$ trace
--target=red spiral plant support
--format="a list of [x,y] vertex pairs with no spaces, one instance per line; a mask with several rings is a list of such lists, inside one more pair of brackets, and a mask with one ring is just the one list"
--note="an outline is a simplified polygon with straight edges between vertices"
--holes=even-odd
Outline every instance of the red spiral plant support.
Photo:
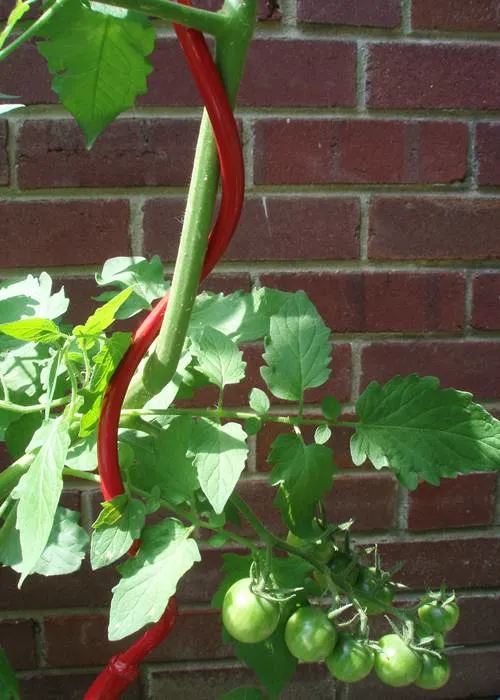
[[[244,191],[244,176],[242,150],[236,123],[220,77],[202,33],[177,25],[173,25],[210,119],[216,142],[220,167],[222,190],[221,202],[217,218],[210,235],[202,272],[201,281],[207,276],[221,257],[232,237],[241,213]],[[118,431],[121,408],[130,382],[141,360],[158,334],[169,299],[168,292],[140,325],[133,336],[130,346],[110,381],[104,400],[98,430],[98,461],[102,492],[105,500],[110,500],[124,492],[118,461]],[[84,700],[114,700],[137,677],[141,660],[165,638],[174,625],[177,613],[176,598],[172,597],[160,619],[126,650],[113,657],[86,693]],[[134,543],[133,552],[137,551],[140,543]],[[184,4],[190,4],[190,0],[179,0]]]

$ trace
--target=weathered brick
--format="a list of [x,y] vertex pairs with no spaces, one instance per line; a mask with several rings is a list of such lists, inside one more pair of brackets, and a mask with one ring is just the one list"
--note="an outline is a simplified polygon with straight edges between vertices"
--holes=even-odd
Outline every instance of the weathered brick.
[[0,647],[4,650],[9,662],[13,668],[20,670],[28,669],[32,669],[37,666],[36,657],[34,621],[25,619],[23,620],[2,620],[0,623]]
[[346,25],[393,28],[400,24],[400,0],[387,0],[383,3],[374,3],[370,0],[358,0],[354,3],[350,0],[329,0],[329,2],[318,2],[314,0],[298,0],[297,14],[298,22],[340,25]]
[[124,201],[90,201],[86,200],[74,201],[21,202],[0,202],[0,239],[2,243],[2,267],[33,267],[37,268],[68,265],[88,265],[102,263],[105,259],[113,256],[130,254],[128,239],[129,205]]
[[21,129],[18,147],[18,169],[19,183],[22,188],[77,187],[122,187],[168,185],[184,185],[188,183],[198,124],[195,119],[142,119],[117,121],[101,135],[90,152],[86,150],[83,135],[75,123],[67,120],[55,121],[26,121]]
[[[343,522],[355,518],[354,530],[367,531],[386,530],[392,527],[394,521],[396,489],[396,480],[389,474],[350,474],[334,476],[332,489],[325,495],[324,502],[329,521],[334,522]],[[254,478],[240,481],[238,492],[250,505],[259,518],[274,532],[281,535],[286,534],[286,527],[282,522],[279,512],[272,504],[277,490],[270,486],[266,480]],[[253,531],[246,526],[242,532],[249,536]]]
[[415,372],[424,375],[431,375],[439,378],[443,387],[449,387],[472,392],[478,400],[496,400],[500,395],[500,343],[496,341],[478,341],[456,341],[373,342],[362,350],[362,385],[366,386],[369,380],[375,379],[381,382],[387,381],[396,374],[406,375]]
[[454,630],[447,635],[447,644],[476,644],[497,643],[500,638],[500,617],[497,613],[500,600],[498,596],[483,596],[478,594],[471,596],[458,596],[458,601],[460,608],[460,621]]
[[500,185],[500,124],[496,123],[479,123],[476,128],[477,132],[476,139],[476,154],[478,162],[478,183],[482,186],[491,186]]
[[438,488],[425,483],[421,484],[416,491],[410,492],[409,499],[408,526],[410,530],[429,530],[445,528],[463,528],[489,525],[493,523],[495,503],[495,493],[497,478],[495,473],[480,473],[460,476],[456,479],[444,479]]
[[[39,673],[24,677],[20,681],[20,689],[23,700],[58,700],[62,698],[66,700],[81,700],[99,673],[97,671],[93,674],[86,673],[46,674]],[[123,700],[141,700],[144,696],[141,690],[141,681],[137,680],[122,693]]]
[[451,539],[449,535],[438,540],[420,540],[416,539],[378,544],[384,567],[389,569],[399,561],[404,562],[404,568],[398,575],[398,579],[412,589],[423,590],[430,588],[438,588],[444,580],[450,589],[483,588],[494,588],[498,586],[498,568],[497,563],[500,552],[500,541],[494,537],[461,538]]
[[33,44],[29,43],[21,46],[5,60],[0,63],[0,82],[2,86],[2,92],[13,95],[20,95],[21,99],[15,101],[28,105],[35,104],[50,104],[58,101],[57,95],[51,89],[51,78],[45,61]]
[[[431,697],[440,700],[464,700],[472,698],[485,698],[486,695],[497,695],[500,679],[498,665],[498,650],[465,649],[451,653],[449,658],[452,670],[450,681],[441,690],[433,690]],[[365,681],[349,686],[349,700],[363,700],[368,697],[372,700],[402,700],[424,700],[429,698],[429,691],[419,689],[414,686],[405,687],[402,694],[401,689],[390,688],[379,681],[373,672]]]
[[372,272],[374,273],[354,272],[334,273],[277,273],[261,275],[261,284],[289,291],[302,289],[311,297],[328,326],[335,332],[390,332],[455,331],[462,329],[464,310],[465,280],[462,274],[454,273]]
[[262,119],[255,125],[255,168],[254,177],[256,184],[400,183],[452,182],[463,180],[467,171],[467,131],[465,124],[453,122],[402,121],[362,119],[354,120]]
[[[341,260],[358,258],[359,252],[359,204],[356,199],[331,197],[312,197],[294,198],[262,196],[246,199],[241,219],[233,239],[222,260],[263,260],[332,259]],[[147,200],[144,209],[145,250],[147,254],[158,253],[166,260],[172,260],[176,254],[185,202],[180,198],[158,199]]]
[[[240,686],[250,686],[254,687],[259,685],[257,678],[247,667],[243,667],[235,662],[221,666],[178,668],[174,668],[153,672],[151,682],[152,698],[178,698],[184,700],[215,700],[223,694]],[[283,700],[302,700],[306,697],[313,697],[318,700],[333,700],[337,697],[335,689],[335,683],[324,664],[301,664],[288,684],[278,697]]]
[[480,260],[500,257],[500,238],[498,234],[498,220],[500,213],[500,200],[488,199],[432,198],[376,197],[371,200],[370,211],[370,224],[368,246],[368,254],[371,259],[379,260],[416,259],[414,260],[453,259]]
[[[269,11],[266,0],[258,0],[257,5],[257,21],[278,20],[281,16],[280,8],[275,9],[271,18],[268,17]],[[221,9],[223,5],[223,0],[199,0],[196,4],[198,7],[212,11],[217,11]]]
[[448,0],[442,3],[437,3],[432,0],[413,0],[412,9],[412,28],[417,29],[464,31],[488,31],[493,32],[500,29],[500,17],[497,0]]
[[479,273],[473,277],[473,295],[472,326],[479,330],[500,330],[500,275],[497,273]]
[[497,78],[500,55],[500,48],[495,46],[456,45],[448,44],[397,43],[385,44],[371,45],[368,62],[368,105],[372,108],[392,108],[415,109],[427,108],[488,109],[498,109],[500,105],[500,82]]
[[[71,667],[105,665],[110,657],[124,648],[124,641],[110,642],[107,636],[108,617],[101,615],[67,615],[69,616],[47,617],[44,621],[44,630],[46,642],[46,660],[49,666],[58,667]],[[187,611],[180,614],[172,631],[165,640],[148,657],[148,661],[171,661],[227,658],[234,655],[229,646],[222,643],[220,612],[212,609]],[[128,644],[138,638],[144,631],[129,637]]]

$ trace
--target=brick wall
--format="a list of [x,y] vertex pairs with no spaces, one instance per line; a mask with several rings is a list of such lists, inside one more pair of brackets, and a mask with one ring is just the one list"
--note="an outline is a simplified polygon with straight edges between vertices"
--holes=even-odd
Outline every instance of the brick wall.
[[[413,371],[441,376],[443,383],[471,391],[492,410],[500,409],[500,3],[495,0],[282,0],[281,12],[264,22],[264,2],[241,93],[239,113],[246,155],[248,198],[239,232],[211,284],[218,289],[248,288],[254,283],[307,290],[335,333],[334,376],[329,385],[348,410],[367,381]],[[77,127],[54,102],[41,60],[28,45],[0,66],[1,92],[21,95],[31,106],[1,124],[0,203],[1,277],[46,268],[76,297],[75,319],[88,312],[93,273],[108,256],[160,253],[171,271],[199,116],[198,100],[171,32],[160,26],[149,95],[102,136],[89,155]],[[407,497],[390,475],[349,468],[347,432],[335,446],[342,471],[328,505],[333,518],[355,517],[360,540],[379,539],[388,565],[402,558],[409,597],[446,579],[459,594],[464,618],[451,639],[462,647],[453,653],[454,678],[435,698],[481,698],[500,694],[500,561],[498,482],[495,474],[474,474],[444,483],[438,490],[424,486]],[[61,579],[33,579],[17,592],[16,577],[4,569],[0,575],[0,639],[20,673],[24,698],[81,698],[92,677],[119,645],[106,642],[106,612],[115,575],[109,570],[91,576],[87,564],[80,573]],[[225,689],[252,680],[221,643],[218,616],[201,616],[217,584],[220,552],[210,550],[181,586],[182,615],[171,637],[154,654],[127,698],[215,699]],[[304,666],[282,698],[424,698],[419,690],[392,691],[371,681],[351,688],[334,687],[322,668]],[[258,436],[241,490],[264,518],[272,521],[270,493],[261,488],[272,434]],[[88,523],[98,500],[92,491],[70,491],[65,498],[74,506],[79,503]],[[235,390],[230,401],[240,404],[243,391]],[[257,348],[246,351],[255,368]]]

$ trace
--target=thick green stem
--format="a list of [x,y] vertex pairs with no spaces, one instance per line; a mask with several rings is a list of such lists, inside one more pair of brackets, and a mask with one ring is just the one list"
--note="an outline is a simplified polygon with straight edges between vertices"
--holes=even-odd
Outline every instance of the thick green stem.
[[[173,276],[170,300],[155,349],[145,364],[142,374],[138,374],[131,384],[124,406],[130,408],[141,406],[158,393],[173,377],[182,351],[192,309],[197,292],[211,224],[213,217],[218,180],[218,164],[214,138],[207,114],[204,112],[200,129],[177,260]],[[246,53],[254,28],[256,9],[256,0],[226,0],[221,14],[224,18],[224,31],[217,36],[216,62],[230,102],[234,105],[242,74]]]
[[23,475],[26,473],[34,459],[35,455],[30,453],[24,455],[11,465],[0,473],[0,503],[4,502],[8,497]]
[[39,34],[40,30],[63,6],[68,0],[56,0],[52,6],[47,10],[25,31],[4,48],[0,52],[0,62],[6,58],[21,45],[27,41],[32,37]]
[[225,23],[225,19],[222,14],[176,3],[169,0],[110,0],[107,4],[114,6],[137,11],[174,23],[181,24],[186,27],[217,36],[224,31]]
[[[26,414],[41,412],[46,410],[48,404],[35,404],[26,406],[9,402],[11,401],[0,400],[0,409],[1,409],[15,413]],[[70,397],[62,397],[51,402],[50,404],[51,408],[59,407],[70,403]]]

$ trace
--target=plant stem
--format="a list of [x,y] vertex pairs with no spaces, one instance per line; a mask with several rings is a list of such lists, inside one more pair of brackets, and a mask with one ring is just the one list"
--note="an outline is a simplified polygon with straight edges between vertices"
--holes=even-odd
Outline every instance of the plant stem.
[[169,0],[110,0],[107,4],[114,6],[137,11],[174,23],[181,24],[186,27],[217,36],[223,32],[226,22],[225,18],[221,13],[209,11],[185,5],[178,4]]
[[[0,410],[3,409],[11,412],[23,414],[27,414],[41,412],[46,410],[46,404],[36,404],[28,406],[13,403],[9,401],[0,400]],[[68,404],[70,401],[70,397],[62,397],[51,402],[51,407],[59,407]]]
[[41,28],[51,19],[54,14],[59,11],[68,0],[56,0],[34,23],[7,46],[0,51],[0,62],[6,58],[21,45],[38,33]]
[[72,477],[96,483],[100,483],[100,479],[99,475],[93,473],[75,469],[67,467],[63,467],[63,476]]
[[[173,277],[169,304],[166,311],[155,350],[145,364],[141,375],[135,375],[124,403],[124,408],[134,408],[143,405],[160,391],[174,376],[184,344],[192,309],[198,289],[201,272],[214,210],[218,181],[218,161],[214,139],[208,116],[204,110],[198,139],[180,243]],[[216,61],[230,104],[234,105],[243,70],[244,61],[255,23],[256,0],[226,0],[221,14],[224,18],[224,31],[217,36]]]

